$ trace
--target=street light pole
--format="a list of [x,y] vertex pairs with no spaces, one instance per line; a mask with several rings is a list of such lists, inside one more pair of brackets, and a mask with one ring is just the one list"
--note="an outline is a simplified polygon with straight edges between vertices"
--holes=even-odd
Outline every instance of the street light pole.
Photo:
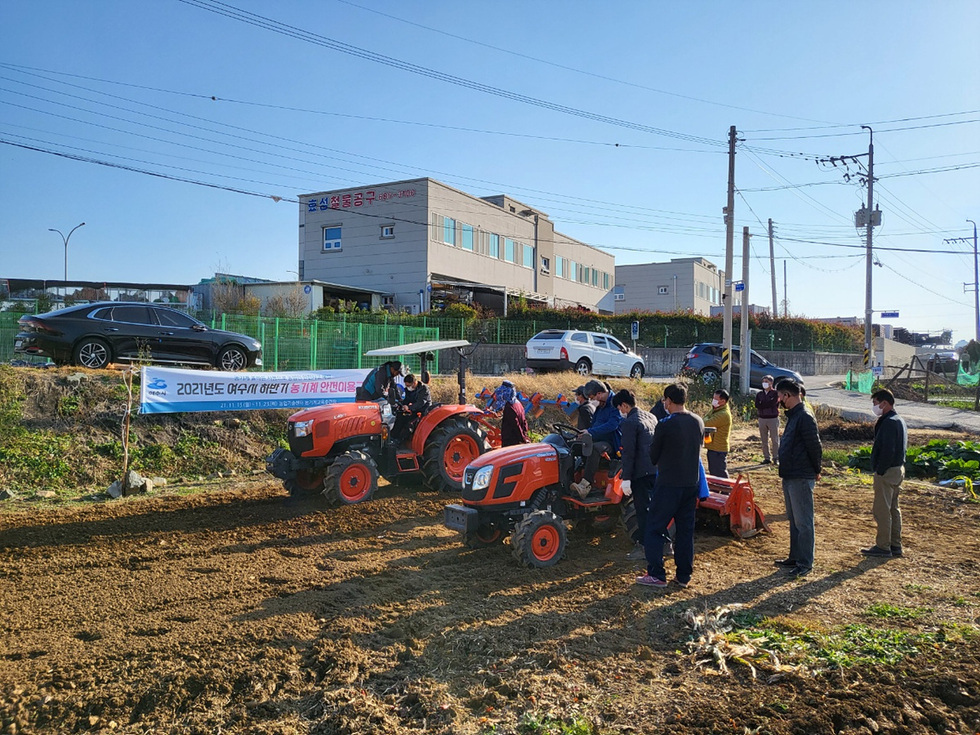
[[64,265],[64,279],[67,283],[67,263],[68,243],[73,232],[80,227],[85,225],[87,223],[82,222],[70,231],[67,237],[59,230],[51,228],[49,228],[49,231],[53,231],[62,236],[65,250]]

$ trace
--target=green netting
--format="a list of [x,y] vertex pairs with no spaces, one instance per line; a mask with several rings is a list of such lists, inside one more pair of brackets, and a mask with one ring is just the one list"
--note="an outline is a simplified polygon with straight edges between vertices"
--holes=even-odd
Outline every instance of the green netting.
[[957,384],[965,386],[977,386],[978,382],[980,382],[980,372],[972,373],[966,371],[962,362],[958,364]]
[[873,392],[873,387],[876,379],[872,371],[854,372],[849,370],[846,377],[845,389],[855,391],[869,395]]

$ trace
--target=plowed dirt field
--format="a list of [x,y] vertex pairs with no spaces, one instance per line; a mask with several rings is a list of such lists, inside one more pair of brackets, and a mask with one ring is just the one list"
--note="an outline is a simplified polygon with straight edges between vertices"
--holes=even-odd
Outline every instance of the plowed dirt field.
[[[980,639],[975,633],[980,611],[980,506],[952,493],[911,485],[904,495],[907,555],[900,559],[866,559],[857,550],[873,541],[870,485],[838,469],[817,486],[817,567],[806,579],[788,581],[771,563],[787,550],[787,527],[776,473],[768,469],[750,473],[774,533],[742,541],[707,530],[698,531],[693,588],[652,590],[632,584],[639,566],[624,559],[629,547],[622,534],[570,533],[566,560],[547,570],[520,569],[505,545],[469,551],[441,524],[442,508],[452,498],[419,488],[384,486],[368,504],[327,510],[314,498],[295,501],[267,476],[207,485],[191,494],[166,491],[112,502],[80,502],[0,512],[0,731],[7,733],[562,733],[899,733],[980,731]],[[780,662],[747,653],[728,661],[729,674],[722,674],[710,654],[689,652],[691,632],[682,615],[740,603],[742,625],[765,618],[783,634]],[[860,650],[833,660],[802,652],[817,635],[845,638],[847,630],[917,637],[917,648],[893,659]]]

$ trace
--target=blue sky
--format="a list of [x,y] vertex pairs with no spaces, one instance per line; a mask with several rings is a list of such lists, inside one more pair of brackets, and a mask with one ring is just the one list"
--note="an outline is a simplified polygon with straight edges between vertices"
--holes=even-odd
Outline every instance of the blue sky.
[[[875,234],[874,309],[900,309],[896,325],[922,331],[952,328],[958,341],[974,332],[973,295],[962,290],[973,278],[972,246],[943,239],[973,236],[967,219],[980,219],[980,2],[663,3],[507,2],[228,1],[8,0],[0,8],[0,140],[214,185],[207,187],[0,144],[0,277],[62,278],[65,250],[58,234],[86,221],[69,242],[69,278],[193,283],[217,270],[288,280],[297,263],[297,194],[427,175],[477,195],[507,193],[550,214],[561,232],[614,252],[620,264],[700,255],[724,266],[727,128],[735,124],[742,139],[736,159],[736,254],[740,256],[742,226],[752,231],[752,302],[771,303],[765,220],[775,220],[779,299],[783,293],[783,259],[787,259],[789,306],[794,315],[864,317],[864,236],[850,223],[867,192],[820,158],[867,153],[866,123],[875,127],[876,198],[884,214]],[[613,121],[589,119],[434,79],[337,50],[339,44]],[[299,30],[288,35],[221,15],[202,6],[237,14],[240,9]]]

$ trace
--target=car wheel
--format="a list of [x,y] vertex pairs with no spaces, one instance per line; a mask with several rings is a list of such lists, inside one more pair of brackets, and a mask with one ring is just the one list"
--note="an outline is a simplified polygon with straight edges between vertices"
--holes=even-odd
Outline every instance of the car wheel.
[[575,366],[575,371],[579,374],[585,376],[589,376],[592,372],[592,364],[588,359],[583,357],[584,358],[579,359]]
[[237,346],[230,346],[223,349],[219,355],[217,367],[224,371],[240,371],[245,369],[248,361],[247,356],[243,350]]
[[719,382],[721,377],[720,373],[715,368],[704,368],[699,374],[699,376],[705,385],[713,385]]
[[642,364],[636,363],[632,368],[630,372],[630,378],[637,380],[642,379],[644,373],[644,369]]
[[76,365],[92,369],[102,369],[106,367],[111,360],[111,350],[108,344],[101,339],[93,338],[86,338],[79,342],[76,346],[73,353],[73,361]]

